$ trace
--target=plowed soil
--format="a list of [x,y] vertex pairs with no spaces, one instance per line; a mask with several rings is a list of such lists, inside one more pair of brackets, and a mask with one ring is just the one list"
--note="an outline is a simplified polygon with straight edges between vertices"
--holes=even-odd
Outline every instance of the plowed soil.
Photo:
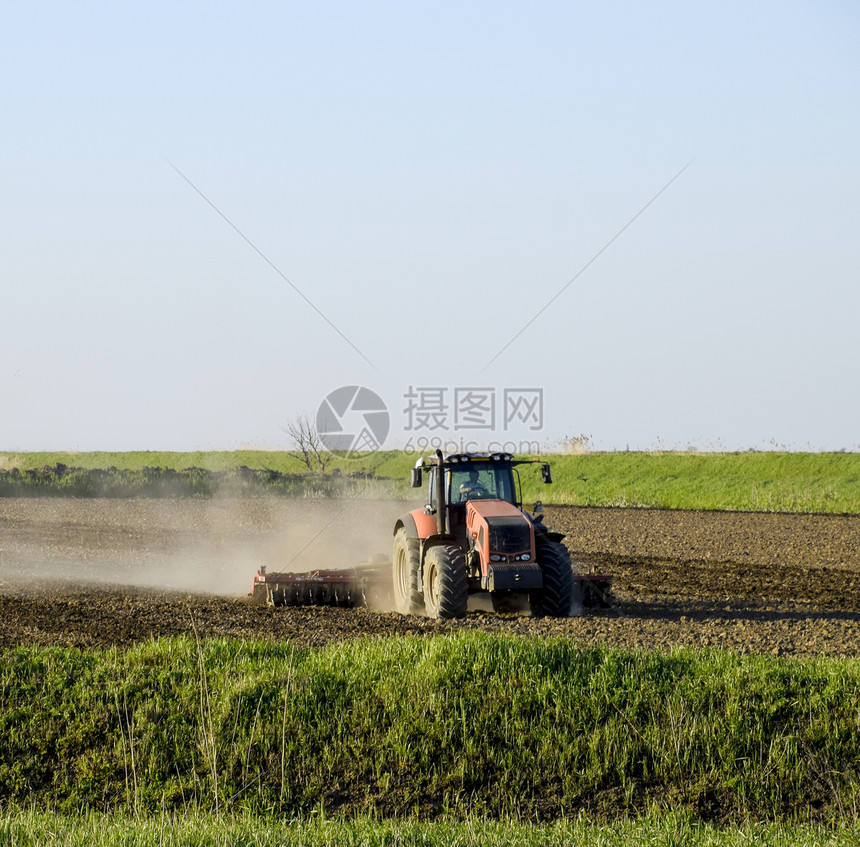
[[860,655],[860,516],[819,516],[547,507],[546,524],[567,534],[566,542],[578,567],[595,566],[615,577],[611,607],[563,620],[533,619],[524,614],[493,615],[478,594],[463,621],[439,622],[372,609],[300,608],[271,609],[249,604],[247,593],[258,566],[303,571],[323,566],[342,567],[390,550],[390,528],[395,517],[411,505],[387,502],[268,500],[0,500],[0,645],[126,646],[151,637],[182,634],[283,639],[309,646],[346,638],[476,630],[514,632],[533,636],[564,635],[583,643],[667,648],[673,645],[715,646],[781,655]]

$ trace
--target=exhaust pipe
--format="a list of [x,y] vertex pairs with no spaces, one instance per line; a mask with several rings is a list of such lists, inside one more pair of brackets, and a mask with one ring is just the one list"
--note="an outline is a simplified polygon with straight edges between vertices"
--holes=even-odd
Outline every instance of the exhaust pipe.
[[438,464],[436,477],[437,499],[436,519],[437,531],[440,535],[446,533],[446,526],[447,506],[445,498],[445,483],[443,463],[443,455],[441,449],[437,449],[436,453]]

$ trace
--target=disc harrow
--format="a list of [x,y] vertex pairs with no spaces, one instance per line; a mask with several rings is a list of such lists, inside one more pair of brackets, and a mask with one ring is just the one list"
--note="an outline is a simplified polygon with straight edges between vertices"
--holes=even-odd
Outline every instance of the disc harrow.
[[373,563],[344,569],[320,569],[303,573],[281,572],[268,573],[265,567],[261,567],[254,579],[252,598],[255,603],[276,606],[331,606],[347,608],[367,606],[370,589],[383,587],[390,577],[390,564]]

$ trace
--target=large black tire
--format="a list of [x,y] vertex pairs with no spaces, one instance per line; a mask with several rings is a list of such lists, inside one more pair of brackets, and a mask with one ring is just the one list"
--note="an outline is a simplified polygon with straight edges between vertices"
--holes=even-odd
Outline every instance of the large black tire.
[[448,619],[464,617],[467,611],[468,587],[465,558],[461,549],[455,545],[438,545],[431,548],[425,556],[424,571],[424,603],[428,617]]
[[547,541],[537,543],[537,559],[542,571],[543,589],[530,593],[530,605],[533,616],[570,617],[575,598],[575,586],[569,553],[562,543]]
[[392,558],[393,566],[393,588],[395,607],[400,614],[421,614],[424,609],[424,597],[417,587],[420,564],[420,550],[418,540],[407,537],[406,530],[402,527],[395,535],[393,554]]

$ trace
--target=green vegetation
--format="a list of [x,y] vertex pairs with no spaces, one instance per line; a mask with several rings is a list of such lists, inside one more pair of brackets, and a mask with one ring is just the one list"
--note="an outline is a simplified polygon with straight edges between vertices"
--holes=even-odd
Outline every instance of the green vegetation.
[[[37,452],[0,454],[0,469],[10,469],[16,467],[22,470],[54,465],[58,462],[68,466],[89,469],[101,469],[113,467],[126,470],[141,470],[148,467],[171,468],[177,470],[185,468],[199,468],[211,471],[227,471],[243,466],[269,469],[285,473],[302,473],[306,471],[302,460],[284,451],[239,450],[235,451],[211,451],[176,452],[160,451],[100,452]],[[350,470],[358,470],[354,465]]]
[[276,495],[297,498],[350,498],[359,496],[393,500],[406,491],[405,483],[360,473],[347,476],[338,472],[324,475],[314,474],[284,473],[268,469],[251,469],[245,466],[229,470],[214,471],[198,468],[175,469],[159,467],[126,469],[113,467],[107,469],[87,468],[69,468],[62,463],[35,469],[0,471],[0,496],[91,498],[95,497],[126,498],[188,497],[209,498],[216,496],[233,497],[257,497]]
[[[536,466],[519,469],[526,503],[539,499],[549,504],[787,512],[860,513],[860,453],[811,453],[755,452],[717,454],[620,452],[543,456],[553,465],[554,485],[543,486]],[[379,451],[356,459],[332,458],[325,475],[307,473],[301,460],[285,452],[234,451],[230,452],[29,453],[0,455],[0,496],[257,496],[273,494],[295,497],[338,497],[413,498],[416,492],[407,487],[408,474],[418,455],[395,451]],[[62,475],[52,471],[59,464],[68,468]]]
[[555,485],[544,490],[552,496],[542,496],[539,480],[524,481],[524,495],[542,497],[543,502],[573,505],[703,509],[780,512],[860,513],[860,453],[798,453],[756,452],[721,454],[708,454],[620,452],[551,457]]
[[653,815],[641,820],[598,823],[582,817],[540,825],[511,821],[498,822],[475,819],[459,822],[378,821],[367,818],[353,821],[335,820],[319,813],[302,819],[285,820],[279,816],[159,815],[132,818],[91,813],[77,818],[29,811],[0,816],[0,843],[13,847],[30,847],[34,844],[85,845],[89,847],[146,847],[157,844],[166,847],[294,847],[475,847],[675,847],[681,844],[693,847],[787,847],[794,844],[827,847],[858,844],[860,829],[855,826],[835,830],[809,825],[792,826],[754,823],[722,828],[702,823],[684,814]]
[[543,821],[574,818],[580,812],[609,819],[647,812],[683,810],[702,820],[857,823],[860,792],[860,664],[840,659],[792,660],[715,651],[634,652],[577,646],[564,639],[530,640],[516,637],[467,634],[451,638],[414,638],[344,642],[316,650],[262,642],[163,640],[120,651],[20,648],[0,653],[0,799],[6,808],[36,806],[73,814],[85,809],[136,815],[221,813],[302,816],[318,811],[342,816],[454,821],[476,819]]

